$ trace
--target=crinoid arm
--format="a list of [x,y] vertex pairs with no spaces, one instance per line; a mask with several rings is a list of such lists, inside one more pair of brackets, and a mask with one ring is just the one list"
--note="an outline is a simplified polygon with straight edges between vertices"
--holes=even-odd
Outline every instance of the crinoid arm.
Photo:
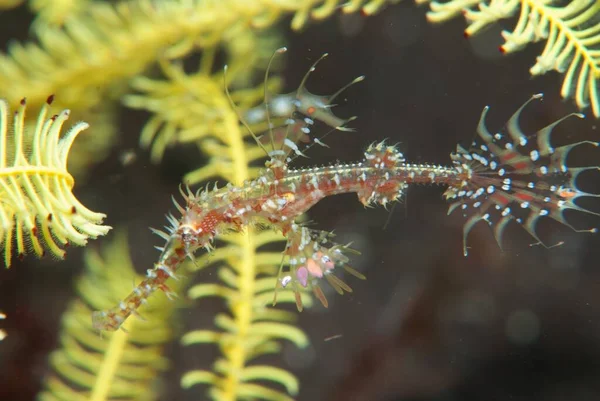
[[331,241],[333,234],[325,231],[313,230],[294,223],[287,234],[288,240],[285,253],[288,263],[284,266],[285,259],[281,265],[277,280],[273,303],[275,305],[277,301],[277,291],[282,288],[291,288],[295,295],[296,304],[298,311],[303,311],[301,292],[306,289],[311,290],[324,307],[328,307],[328,301],[319,283],[324,279],[335,291],[341,295],[352,292],[351,287],[334,274],[335,269],[340,267],[355,277],[364,280],[365,276],[347,264],[349,262],[348,253],[359,253],[348,246],[336,244]]
[[582,191],[577,184],[577,178],[584,171],[599,170],[598,165],[583,167],[571,167],[567,165],[567,157],[571,150],[582,145],[598,146],[599,142],[583,141],[554,147],[551,140],[552,133],[555,127],[569,117],[584,118],[582,114],[572,113],[552,123],[529,136],[524,133],[519,124],[521,113],[526,106],[534,100],[543,98],[541,93],[533,96],[515,112],[500,132],[493,134],[487,128],[485,122],[488,107],[484,108],[477,130],[477,137],[468,150],[459,145],[456,152],[451,155],[456,168],[462,172],[467,172],[470,178],[461,185],[449,187],[445,194],[446,198],[456,200],[449,208],[449,213],[459,209],[467,219],[463,230],[464,254],[467,255],[466,239],[469,233],[478,221],[485,221],[492,229],[497,242],[501,245],[502,234],[511,221],[517,222],[540,244],[544,245],[536,232],[536,226],[541,217],[548,217],[577,231],[588,232],[596,232],[596,228],[576,229],[565,220],[564,212],[569,209],[598,216],[600,215],[577,204],[578,199],[584,197],[600,197],[598,195]]
[[9,268],[15,247],[19,258],[32,251],[38,256],[43,256],[48,250],[52,255],[62,258],[65,253],[64,249],[68,244],[85,245],[88,239],[106,234],[111,228],[101,224],[106,215],[88,210],[73,194],[74,179],[67,170],[67,159],[73,142],[79,133],[88,128],[88,123],[81,122],[73,125],[71,129],[61,136],[62,126],[69,117],[69,110],[65,110],[47,119],[53,96],[50,96],[42,108],[32,132],[26,132],[25,125],[26,100],[22,100],[15,114],[12,129],[9,131],[9,109],[6,101],[0,100],[0,248],[4,254],[4,264]]

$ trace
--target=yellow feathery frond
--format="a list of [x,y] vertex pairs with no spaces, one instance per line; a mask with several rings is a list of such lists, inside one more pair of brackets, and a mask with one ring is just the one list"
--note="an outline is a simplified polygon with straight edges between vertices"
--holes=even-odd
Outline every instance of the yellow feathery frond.
[[[85,121],[88,125],[92,127],[93,134],[78,136],[70,151],[68,166],[73,176],[77,182],[84,182],[89,177],[92,167],[105,159],[112,149],[118,137],[117,119],[118,115],[117,110],[118,104],[113,99],[109,99],[104,102],[91,109],[83,110],[72,110],[69,119],[76,121]],[[25,132],[34,132],[36,124],[37,113],[32,109],[28,103],[25,125]],[[60,103],[60,99],[56,99],[52,105],[52,109],[59,110],[66,108]]]
[[[206,263],[219,264],[218,276],[222,284],[204,283],[193,286],[188,294],[191,299],[201,299],[207,297],[218,297],[225,300],[232,314],[218,314],[215,319],[216,330],[196,330],[186,333],[181,340],[184,345],[199,344],[213,344],[223,351],[223,356],[216,361],[212,370],[196,370],[188,372],[181,378],[182,387],[187,388],[199,384],[210,385],[209,395],[215,400],[259,399],[270,400],[292,400],[286,393],[255,383],[259,381],[278,383],[290,395],[296,395],[299,386],[296,378],[282,368],[249,363],[253,360],[265,354],[280,352],[280,341],[287,340],[304,349],[308,344],[307,336],[293,324],[297,318],[295,313],[271,308],[275,283],[273,279],[282,258],[282,253],[259,251],[260,247],[286,240],[279,234],[269,230],[250,229],[242,235],[229,235],[220,237],[227,245],[198,260],[198,266]],[[295,303],[295,298],[292,292],[281,293],[281,302]],[[302,294],[303,302],[310,307],[312,298],[307,294]],[[261,278],[256,277],[259,272],[265,277]]]
[[34,25],[42,24],[45,25],[53,25],[60,26],[65,22],[67,18],[73,18],[80,14],[85,8],[89,6],[90,0],[29,0],[29,7],[36,14],[36,18]]
[[457,16],[461,15],[463,11],[468,9],[481,3],[481,0],[452,0],[440,2],[428,0],[415,0],[415,4],[423,4],[430,3],[430,10],[427,14],[427,19],[429,22],[436,23],[443,22]]
[[15,8],[22,4],[24,0],[0,0],[0,10],[7,9]]
[[[118,118],[118,104],[110,99],[90,110],[79,110],[73,112],[73,117],[88,122],[93,129],[93,135],[84,135],[74,143],[72,152],[69,158],[69,165],[75,178],[82,181],[89,177],[92,167],[103,161],[113,149],[119,137],[119,131],[117,122]],[[59,101],[56,106],[61,106]]]
[[10,104],[17,104],[16,94],[26,94],[31,105],[37,108],[43,104],[46,94],[53,93],[60,97],[62,104],[73,109],[86,109],[99,104],[108,87],[139,74],[155,61],[158,55],[171,59],[181,57],[193,50],[217,45],[233,26],[243,25],[264,29],[271,26],[284,16],[293,14],[292,25],[293,29],[300,29],[310,18],[323,19],[334,13],[338,6],[344,4],[344,10],[353,10],[362,6],[366,13],[371,13],[379,9],[388,2],[380,0],[304,0],[292,1],[270,0],[224,0],[220,1],[178,0],[158,2],[149,0],[121,1],[114,5],[103,2],[92,2],[79,17],[66,20],[63,28],[47,26],[41,27],[36,32],[39,43],[11,44],[7,55],[0,55],[0,88]]
[[[599,91],[600,81],[600,2],[593,0],[575,0],[566,2],[554,0],[492,0],[488,1],[466,0],[451,0],[446,2],[431,2],[431,10],[428,14],[428,19],[433,22],[440,22],[463,13],[469,25],[465,32],[467,36],[475,35],[488,25],[501,19],[511,17],[520,9],[519,19],[513,31],[503,31],[502,35],[506,42],[499,48],[505,53],[517,51],[529,43],[546,40],[546,46],[530,71],[533,76],[540,75],[552,70],[565,74],[560,94],[565,98],[572,98],[580,109],[590,106],[594,115],[600,118],[600,95]],[[422,4],[428,0],[419,0]]]
[[[151,148],[151,160],[156,163],[160,161],[166,148],[177,143],[197,143],[212,156],[211,150],[223,146],[219,139],[227,135],[225,123],[226,117],[219,108],[219,103],[224,95],[224,80],[222,72],[211,74],[213,57],[214,52],[205,52],[202,57],[200,72],[193,74],[186,74],[181,65],[167,62],[160,63],[168,80],[162,80],[138,77],[132,81],[132,85],[139,93],[125,96],[124,103],[129,107],[151,111],[153,115],[143,129],[140,139],[143,148]],[[231,159],[225,156],[228,152],[217,151],[219,157],[211,161],[212,168],[205,168],[187,174],[184,181],[190,185],[219,175],[227,179],[233,178],[224,174],[231,164]],[[263,86],[254,89],[235,91],[232,95],[233,99],[243,108],[251,107],[261,101],[264,95]],[[239,64],[248,62],[246,58],[237,58],[235,64],[229,68],[228,78],[235,78],[244,68]],[[246,159],[252,162],[265,156],[261,149],[247,148]],[[251,176],[256,177],[259,169],[253,167]],[[274,89],[276,81],[272,79],[270,89]],[[249,136],[248,132],[242,131],[243,137]]]
[[[284,243],[285,239],[281,234],[271,231],[250,227],[242,233],[218,235],[223,245],[198,259],[195,266],[217,265],[220,283],[200,284],[190,289],[189,296],[195,300],[215,295],[225,300],[230,313],[218,315],[215,320],[216,330],[195,330],[188,333],[182,339],[183,344],[208,343],[218,345],[224,354],[214,365],[214,371],[196,370],[187,373],[182,379],[182,386],[186,388],[198,384],[208,384],[210,397],[215,400],[259,399],[274,400],[291,400],[286,393],[295,394],[299,387],[294,376],[280,368],[249,363],[262,354],[278,352],[280,340],[288,340],[303,348],[307,343],[306,335],[292,324],[296,314],[273,309],[267,306],[272,302],[275,283],[273,279],[282,260],[282,253],[265,251],[270,244]],[[194,131],[194,136],[204,150],[208,150],[211,162],[195,173],[196,178],[206,179],[219,176],[236,185],[257,176],[258,170],[250,165],[265,155],[256,143],[246,140],[247,132],[241,127],[236,113],[231,107],[224,91],[222,74],[198,75],[192,78],[195,86],[186,91],[199,96],[186,96],[188,104],[183,110],[194,112],[186,115],[186,119],[193,122],[210,112],[217,116],[215,124],[202,123],[202,131]],[[175,85],[183,89],[184,83],[191,83],[191,79],[178,70],[177,76],[180,80]],[[285,391],[269,388],[260,382],[266,381],[278,383],[284,387]],[[263,89],[244,92],[254,99],[263,96]],[[284,294],[283,301],[295,302],[293,294]],[[170,107],[168,113],[174,112],[177,108]],[[310,297],[306,295],[305,301],[310,303]],[[177,133],[178,126],[172,130]]]
[[0,249],[3,249],[5,266],[10,266],[14,243],[19,257],[23,257],[32,248],[35,255],[42,256],[48,249],[54,256],[63,257],[65,252],[62,248],[67,244],[85,245],[88,239],[106,234],[111,228],[101,224],[106,215],[88,210],[73,194],[74,179],[67,170],[67,161],[71,147],[77,135],[87,128],[89,124],[82,122],[77,123],[61,137],[62,126],[69,117],[69,110],[64,110],[57,115],[47,118],[52,96],[39,113],[34,132],[26,134],[24,126],[26,103],[24,98],[15,114],[13,128],[9,130],[9,112],[7,102],[0,100]]
[[206,48],[202,50],[202,62],[198,71],[208,74],[212,73],[207,68],[214,62],[214,57],[211,55],[220,50],[226,54],[226,58],[230,67],[231,76],[232,80],[231,84],[237,87],[246,87],[253,83],[258,74],[262,77],[264,69],[272,55],[273,49],[279,48],[284,45],[284,36],[280,24],[260,31],[249,25],[237,25],[229,29],[218,48]]
[[141,279],[135,273],[129,254],[125,231],[120,231],[112,242],[103,251],[101,256],[97,251],[88,249],[85,253],[86,273],[77,281],[77,290],[80,296],[70,304],[62,319],[61,348],[50,355],[50,364],[55,371],[45,379],[45,391],[39,396],[39,401],[70,401],[151,400],[160,397],[155,387],[159,374],[168,368],[169,362],[163,355],[163,346],[174,337],[171,320],[176,304],[163,297],[153,297],[142,310],[143,319],[131,319],[125,323],[125,330],[100,335],[93,329],[90,317],[93,310],[106,308],[112,305],[115,299],[130,291],[131,282]]

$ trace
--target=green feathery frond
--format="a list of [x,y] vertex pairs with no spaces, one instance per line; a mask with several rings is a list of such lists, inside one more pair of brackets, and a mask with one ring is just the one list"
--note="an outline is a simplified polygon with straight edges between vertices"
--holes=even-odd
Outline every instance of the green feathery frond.
[[20,258],[32,249],[36,255],[41,256],[48,250],[55,256],[64,257],[65,252],[62,248],[68,244],[85,245],[88,239],[105,235],[111,228],[101,224],[106,215],[90,211],[73,196],[74,179],[67,170],[67,161],[71,147],[77,135],[87,128],[89,124],[82,122],[77,123],[61,137],[62,126],[69,117],[69,110],[64,110],[57,115],[47,118],[51,96],[40,112],[33,132],[25,133],[25,115],[26,103],[24,98],[14,116],[14,123],[9,131],[9,105],[0,99],[0,247],[3,251],[5,266],[10,267],[14,244]]
[[163,355],[165,344],[173,338],[173,324],[171,320],[176,304],[163,297],[153,297],[142,310],[143,319],[130,319],[125,325],[124,330],[100,335],[92,326],[90,316],[93,310],[110,307],[120,296],[130,291],[131,283],[140,279],[135,273],[129,254],[125,231],[119,231],[109,246],[104,249],[102,256],[95,250],[87,249],[85,253],[86,273],[77,281],[77,291],[80,297],[71,302],[62,319],[61,347],[50,355],[50,364],[54,371],[45,381],[45,391],[39,396],[39,401],[68,401],[153,400],[159,397],[156,382],[160,373],[168,368],[169,362]]
[[[431,1],[431,10],[427,15],[430,22],[441,22],[463,13],[469,25],[465,32],[467,36],[475,35],[488,25],[502,19],[512,17],[520,8],[520,15],[514,30],[501,32],[505,42],[500,49],[505,53],[517,51],[529,43],[545,40],[546,46],[529,73],[535,76],[543,74],[553,69],[565,75],[560,94],[565,98],[573,99],[580,109],[590,106],[594,115],[600,118],[600,3],[596,0],[575,0],[571,1],[543,0],[494,0],[488,1],[466,0],[451,0],[446,2]],[[428,0],[419,0],[422,4]]]

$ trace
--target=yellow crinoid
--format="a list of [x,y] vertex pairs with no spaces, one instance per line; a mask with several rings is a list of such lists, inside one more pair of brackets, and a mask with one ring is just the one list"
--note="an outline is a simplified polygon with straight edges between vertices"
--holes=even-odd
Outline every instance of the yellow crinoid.
[[10,267],[14,246],[20,258],[32,250],[38,256],[44,255],[46,250],[58,257],[63,257],[65,252],[63,248],[68,244],[85,245],[88,238],[95,238],[108,232],[110,227],[101,224],[106,215],[89,211],[73,194],[74,179],[67,170],[67,161],[70,148],[77,135],[89,126],[86,122],[78,122],[61,137],[62,126],[69,116],[69,110],[65,110],[47,119],[48,111],[53,98],[51,96],[41,109],[33,132],[25,132],[25,98],[21,101],[18,110],[14,113],[14,123],[9,128],[9,109],[6,101],[0,100],[0,249],[4,254],[5,267]]
[[600,119],[600,27],[598,20],[600,13],[600,2],[596,0],[575,0],[569,1],[547,0],[446,0],[440,1],[416,0],[417,4],[430,2],[431,10],[427,15],[428,20],[435,23],[444,21],[462,14],[469,25],[464,33],[468,37],[475,35],[488,26],[500,20],[512,17],[519,13],[519,17],[513,30],[502,30],[504,42],[500,47],[502,53],[516,52],[531,43],[542,41],[546,44],[530,70],[530,75],[535,76],[554,70],[564,75],[561,91],[561,96],[566,99],[573,99],[580,110],[590,106],[594,116]]

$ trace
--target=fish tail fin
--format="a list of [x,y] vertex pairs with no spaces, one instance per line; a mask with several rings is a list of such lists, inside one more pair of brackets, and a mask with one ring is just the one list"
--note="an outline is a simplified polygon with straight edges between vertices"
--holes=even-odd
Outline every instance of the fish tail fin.
[[468,252],[466,243],[468,234],[479,221],[485,221],[492,229],[497,242],[501,246],[502,235],[509,222],[514,221],[521,225],[539,244],[546,246],[536,233],[536,226],[541,217],[548,217],[579,232],[596,232],[597,228],[577,229],[565,220],[564,212],[568,209],[599,216],[599,214],[577,204],[578,199],[584,197],[600,197],[600,195],[586,192],[580,189],[577,182],[578,176],[586,171],[600,170],[600,166],[572,167],[567,166],[567,158],[571,150],[582,145],[591,145],[598,147],[600,143],[588,140],[554,147],[551,142],[553,129],[567,118],[574,117],[584,118],[583,114],[571,113],[528,136],[523,133],[519,123],[520,116],[525,107],[534,100],[543,98],[541,93],[533,96],[515,112],[500,132],[492,134],[486,126],[485,118],[489,107],[484,108],[477,129],[477,136],[469,150],[459,145],[451,157],[458,170],[467,173],[468,178],[461,185],[448,187],[445,198],[455,201],[449,208],[449,214],[459,209],[467,219],[463,229],[463,250],[466,257]]

